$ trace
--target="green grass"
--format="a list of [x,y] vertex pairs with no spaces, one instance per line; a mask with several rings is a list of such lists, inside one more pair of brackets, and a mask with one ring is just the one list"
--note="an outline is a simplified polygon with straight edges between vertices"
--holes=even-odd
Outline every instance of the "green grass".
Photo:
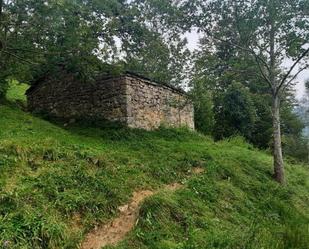
[[145,248],[172,249],[214,248],[273,249],[308,249],[309,241],[309,174],[307,166],[286,164],[287,184],[281,187],[271,179],[272,168],[271,157],[267,153],[259,151],[239,138],[215,143],[212,139],[184,129],[162,129],[152,132],[111,127],[99,128],[78,124],[65,127],[48,122],[24,112],[15,107],[0,104],[0,248],[76,248],[86,232],[96,224],[103,222],[117,215],[117,207],[129,200],[134,190],[141,189],[158,189],[164,184],[186,179],[191,169],[197,166],[205,168],[205,172],[186,181],[186,187],[173,193],[162,191],[143,202],[137,226],[124,241],[114,248],[121,249]]

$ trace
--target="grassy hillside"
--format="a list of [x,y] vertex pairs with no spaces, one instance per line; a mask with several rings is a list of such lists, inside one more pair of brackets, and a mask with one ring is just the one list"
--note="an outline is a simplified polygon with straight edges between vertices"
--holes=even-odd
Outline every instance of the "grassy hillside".
[[[143,203],[136,228],[130,233],[126,240],[120,243],[117,249],[132,248],[173,248],[177,249],[210,248],[263,248],[267,249],[282,248],[309,248],[309,176],[308,167],[299,165],[286,165],[288,185],[281,187],[271,179],[271,157],[247,144],[239,138],[215,143],[211,139],[195,133],[180,129],[176,130],[163,129],[151,132],[110,127],[96,128],[84,125],[56,125],[30,115],[13,106],[0,105],[0,248],[76,248],[86,233],[95,225],[116,216],[118,212],[117,207],[129,200],[134,190],[141,189],[158,189],[165,184],[177,181],[186,182],[186,187],[175,192],[160,191],[154,196],[149,198]],[[194,167],[204,167],[205,173],[188,179],[188,176]]]

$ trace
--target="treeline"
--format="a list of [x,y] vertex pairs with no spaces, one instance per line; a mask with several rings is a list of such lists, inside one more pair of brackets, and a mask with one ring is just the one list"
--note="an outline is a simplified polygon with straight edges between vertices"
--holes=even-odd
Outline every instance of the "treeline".
[[[195,122],[197,130],[207,135],[211,135],[217,140],[226,138],[237,135],[241,135],[257,147],[263,149],[271,149],[273,140],[272,113],[270,108],[271,104],[270,96],[266,94],[256,93],[249,87],[236,81],[231,81],[226,89],[222,90],[218,90],[214,88],[208,88],[209,84],[203,85],[210,79],[206,79],[201,82],[198,80],[194,82],[195,86],[193,89],[193,96],[195,104]],[[308,107],[302,111],[308,113],[304,115],[295,111],[301,108],[296,100],[290,96],[287,96],[282,102],[281,114],[282,140],[283,151],[285,155],[308,164],[309,147],[308,142],[308,134],[306,134],[306,127],[308,127],[308,115],[309,111]]]
[[[294,97],[294,85],[298,75],[308,68],[309,12],[308,1],[290,1],[286,0],[280,1],[275,0],[271,1],[264,0],[258,1],[204,1],[200,6],[207,14],[204,18],[198,15],[197,20],[198,26],[202,22],[203,39],[201,41],[201,51],[195,58],[195,71],[193,83],[197,92],[201,96],[212,96],[212,102],[203,100],[198,102],[197,123],[204,132],[212,134],[218,139],[236,134],[241,134],[258,147],[265,148],[271,148],[274,156],[274,175],[278,181],[283,182],[283,175],[282,146],[285,154],[308,163],[308,137],[303,136],[304,121],[295,114],[295,108],[298,104]],[[212,126],[204,127],[202,120],[206,109],[213,114],[212,118],[213,122],[207,122]],[[290,63],[286,63],[289,58]]]
[[[307,0],[241,0],[237,1],[225,0],[203,1],[199,0],[181,1],[151,0],[94,0],[90,1],[80,0],[29,0],[25,1],[9,0],[0,0],[0,96],[4,97],[10,79],[31,83],[48,73],[57,77],[57,69],[62,68],[89,82],[99,73],[114,74],[127,70],[147,76],[155,80],[176,85],[188,85],[195,104],[195,116],[197,129],[218,139],[229,137],[235,135],[241,135],[260,148],[272,148],[274,158],[275,178],[280,182],[284,181],[281,143],[285,153],[304,161],[308,158],[307,140],[301,135],[305,124],[294,112],[296,102],[293,90],[297,75],[308,68],[309,12],[309,5]],[[188,50],[186,34],[196,31],[201,38],[197,49],[193,53]],[[287,61],[292,61],[287,68]]]
[[[257,147],[264,149],[273,148],[273,129],[272,90],[263,74],[267,74],[267,69],[262,68],[263,62],[269,60],[268,49],[270,45],[269,32],[266,22],[271,18],[257,16],[258,10],[244,3],[249,1],[239,1],[235,3],[231,1],[214,1],[212,5],[207,5],[207,10],[213,14],[212,20],[217,24],[208,24],[207,28],[214,33],[210,36],[207,31],[200,42],[200,49],[194,56],[194,69],[192,79],[192,94],[195,101],[195,117],[197,129],[218,139],[227,138],[234,135],[241,135]],[[308,163],[309,147],[309,139],[303,132],[309,121],[308,116],[309,110],[307,101],[309,97],[309,86],[307,82],[302,103],[295,99],[295,86],[297,82],[294,76],[308,68],[308,55],[295,74],[289,76],[289,82],[280,93],[280,104],[282,144],[284,154]],[[279,63],[284,63],[285,57],[297,58],[304,50],[302,46],[308,43],[308,32],[304,32],[302,37],[298,37],[296,31],[292,29],[277,40],[281,39],[277,53],[287,53],[278,55],[274,69],[278,79],[286,73]],[[285,1],[281,3],[274,1],[274,12],[281,10],[283,14],[292,11],[286,17],[272,16],[289,27],[293,23],[288,19],[298,16],[295,12],[303,13],[296,7],[300,8],[306,2],[298,1],[290,6]],[[256,8],[265,8],[271,1],[256,1]],[[302,27],[308,27],[308,20],[303,20]],[[308,4],[304,10],[308,11]],[[267,31],[261,34],[262,29]],[[261,58],[257,58],[258,52]],[[258,64],[257,60],[263,61]],[[289,9],[294,6],[294,10]]]

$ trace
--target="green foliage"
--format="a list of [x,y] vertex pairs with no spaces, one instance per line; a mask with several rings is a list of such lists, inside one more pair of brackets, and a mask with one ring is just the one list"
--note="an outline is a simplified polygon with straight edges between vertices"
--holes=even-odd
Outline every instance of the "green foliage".
[[306,126],[306,120],[302,120],[301,118],[295,110],[295,109],[288,105],[284,105],[281,109],[282,122],[283,138],[283,153],[288,156],[303,162],[308,163],[308,152],[309,154],[308,145],[308,139],[303,135],[303,131]]
[[212,135],[212,134],[214,127],[214,122],[213,107],[212,98],[210,94],[208,93],[204,93],[199,96],[198,100],[194,102],[194,117],[196,129],[202,133],[206,135]]
[[[257,67],[254,59],[251,54],[230,46],[222,41],[218,40],[211,41],[216,48],[214,51],[206,35],[201,41],[201,51],[197,54],[195,62],[194,82],[199,82],[203,88],[212,93],[213,99],[214,119],[216,124],[213,133],[217,139],[234,134],[235,132],[244,136],[248,139],[255,145],[261,148],[268,148],[270,144],[272,135],[272,118],[270,106],[271,104],[271,98],[269,94],[267,83],[260,78],[256,76]],[[222,122],[223,112],[223,108],[234,108],[231,106],[226,106],[227,102],[224,102],[223,96],[233,82],[238,82],[244,87],[249,90],[249,98],[251,103],[249,106],[253,112],[253,120],[249,117],[248,129],[240,131],[237,127],[235,131],[235,124],[240,125],[238,118],[241,118],[237,115],[229,115],[229,121]],[[220,22],[220,32],[226,36],[235,37],[233,32],[230,31],[237,27],[224,24],[228,23],[232,24],[231,19]],[[201,87],[192,86],[196,88],[195,92],[199,92]],[[235,101],[238,101],[236,96]]]
[[272,115],[270,107],[271,100],[269,96],[252,95],[253,100],[255,109],[256,111],[256,119],[254,125],[254,126],[250,140],[252,143],[260,148],[267,148],[271,147],[272,135]]
[[8,90],[6,94],[6,99],[10,101],[22,101],[24,104],[26,101],[26,97],[25,93],[26,91],[29,87],[29,85],[22,83],[19,82],[15,80],[11,80],[10,82],[9,80],[9,85]]
[[214,134],[216,139],[220,139],[231,136],[239,134],[243,134],[247,139],[251,138],[255,120],[255,110],[250,94],[249,90],[239,83],[232,83],[222,95],[217,97],[216,101],[217,101],[215,109],[215,118],[216,122],[215,125]]
[[145,32],[145,37],[142,39],[146,42],[140,49],[133,54],[130,54],[127,60],[127,67],[128,71],[136,72],[141,75],[144,75],[159,82],[170,82],[172,76],[169,72],[168,66],[170,62],[169,61],[169,50],[167,45],[160,39],[160,35],[156,34],[152,34],[151,32]]
[[[205,87],[212,91],[214,96],[221,95],[233,81],[239,82],[250,90],[256,111],[256,119],[250,136],[250,141],[260,148],[268,148],[272,141],[272,128],[271,99],[275,92],[273,91],[277,86],[278,79],[284,80],[283,76],[288,74],[288,70],[282,67],[283,61],[287,58],[294,62],[300,59],[299,68],[302,70],[308,67],[308,54],[301,59],[306,47],[309,36],[309,21],[306,17],[307,5],[307,0],[285,1],[269,1],[259,0],[255,1],[245,0],[237,1],[219,0],[217,1],[186,1],[190,18],[202,35],[200,50],[196,53],[194,79],[206,82]],[[290,136],[292,132],[295,138],[301,139],[298,128],[299,120],[293,113],[294,106],[296,102],[293,98],[293,73],[283,82],[285,86],[275,93],[280,95],[283,109],[282,114],[283,134]],[[214,110],[220,109],[224,105],[218,97],[214,102]],[[231,133],[228,129],[234,126],[232,122],[223,128],[227,133]],[[274,35],[274,45],[270,45],[270,33]],[[220,123],[220,115],[218,120],[215,114],[216,123]],[[272,54],[271,47],[275,48]],[[245,138],[249,135],[244,133]]]
[[212,97],[210,93],[211,92],[204,88],[205,84],[204,84],[200,82],[195,82],[194,86],[191,92],[192,97],[193,95],[194,107],[194,116],[195,128],[200,132],[207,135],[212,135],[214,127],[214,123],[213,104]]
[[[102,22],[101,18],[105,18],[111,10],[106,7],[100,8],[95,2],[85,1],[52,1],[48,2],[36,1],[10,1],[9,3],[5,1],[2,7],[2,16],[3,21],[0,27],[0,41],[2,45],[0,61],[1,72],[0,79],[16,79],[21,82],[29,82],[38,76],[42,70],[44,71],[55,72],[54,68],[60,65],[79,73],[84,77],[91,77],[96,70],[100,61],[94,54],[99,45],[100,33],[102,30]],[[113,32],[105,32],[103,43],[113,46],[110,36],[114,36]],[[113,8],[112,2],[108,5]]]
[[110,64],[117,67],[121,65],[123,70],[130,70],[150,77],[162,82],[180,84],[182,78],[186,60],[189,52],[185,49],[186,41],[179,34],[179,26],[175,19],[179,13],[177,6],[171,3],[167,3],[161,6],[150,1],[125,1],[121,0],[103,1],[51,1],[47,2],[30,0],[32,1],[1,1],[0,22],[0,95],[4,96],[8,79],[15,79],[21,82],[32,82],[47,73],[57,77],[59,68],[64,69],[75,74],[82,79],[89,81],[99,73],[106,73],[110,71],[105,68]]
[[301,100],[300,101],[298,106],[296,110],[297,110],[297,113],[303,122],[305,127],[304,127],[303,131],[303,135],[308,139],[309,139],[309,80],[308,78],[305,82],[305,92]]
[[293,135],[297,137],[300,137],[303,129],[304,128],[304,124],[300,118],[298,116],[290,105],[283,105],[283,107],[281,109],[281,116],[283,117],[282,124],[282,129],[285,135]]
[[[288,175],[287,187],[279,188],[271,178],[271,156],[255,149],[241,138],[234,138],[216,143],[203,135],[183,129],[162,129],[150,132],[118,127],[95,127],[84,124],[77,124],[64,128],[39,119],[12,107],[0,105],[0,246],[7,245],[11,248],[75,248],[87,231],[92,227],[117,215],[117,207],[128,201],[135,189],[158,189],[165,184],[177,181],[186,182],[187,187],[174,193],[159,193],[146,201],[142,206],[138,223],[133,232],[116,248],[205,248],[257,248],[257,245],[269,248],[274,244],[278,249],[291,247],[302,249],[309,242],[305,228],[308,223],[308,170],[299,165],[287,165]],[[205,173],[190,180],[185,181],[189,172],[196,166],[205,168]]]
[[290,135],[287,135],[283,136],[283,150],[284,154],[299,161],[309,164],[309,139],[305,137],[299,136]]

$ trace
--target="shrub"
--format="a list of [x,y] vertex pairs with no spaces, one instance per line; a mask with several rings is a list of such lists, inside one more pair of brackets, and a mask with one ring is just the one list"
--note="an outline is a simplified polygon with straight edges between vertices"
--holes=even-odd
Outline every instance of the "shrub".
[[248,139],[251,139],[252,131],[254,126],[256,113],[250,94],[249,90],[239,83],[235,82],[229,86],[225,92],[216,98],[215,105],[215,126],[214,135],[216,139],[220,139],[238,134],[243,136]]

